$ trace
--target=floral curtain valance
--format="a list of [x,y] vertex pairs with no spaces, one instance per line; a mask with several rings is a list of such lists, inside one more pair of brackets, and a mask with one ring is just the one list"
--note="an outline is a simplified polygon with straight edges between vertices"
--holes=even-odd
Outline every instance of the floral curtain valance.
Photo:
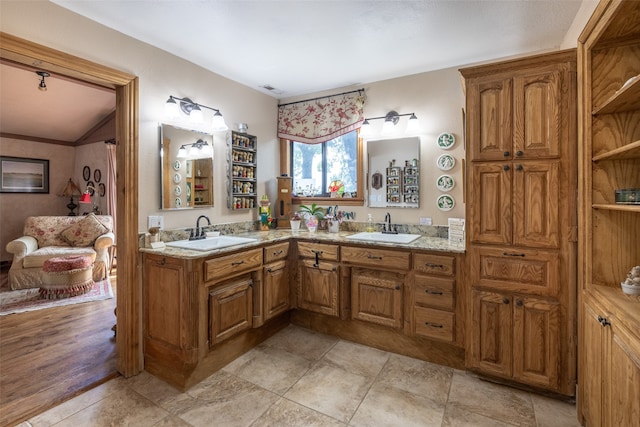
[[360,90],[343,94],[286,104],[279,106],[278,115],[278,137],[308,144],[322,143],[359,128],[364,120],[363,108],[364,104],[364,90]]

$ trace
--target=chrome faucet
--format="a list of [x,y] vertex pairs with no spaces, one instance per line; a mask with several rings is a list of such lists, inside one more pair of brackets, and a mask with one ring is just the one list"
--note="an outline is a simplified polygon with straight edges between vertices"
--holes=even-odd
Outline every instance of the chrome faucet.
[[200,220],[204,218],[205,219],[207,220],[207,225],[210,226],[211,222],[209,218],[205,215],[200,215],[197,219],[196,224],[196,228],[191,230],[189,240],[195,240],[204,239],[206,235],[206,233],[203,228],[202,230],[200,227]]
[[391,218],[390,213],[387,212],[385,216],[382,233],[389,234],[396,234],[398,233],[396,228],[391,224]]

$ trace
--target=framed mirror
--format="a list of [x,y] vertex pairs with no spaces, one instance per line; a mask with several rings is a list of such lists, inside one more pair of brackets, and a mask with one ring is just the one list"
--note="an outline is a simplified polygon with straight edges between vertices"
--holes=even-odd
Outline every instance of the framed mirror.
[[213,134],[178,127],[166,124],[160,124],[161,182],[161,209],[165,210],[176,209],[189,209],[214,206],[213,149]]
[[403,138],[367,141],[367,170],[369,187],[368,192],[368,206],[384,208],[394,207],[399,208],[420,208],[420,137]]

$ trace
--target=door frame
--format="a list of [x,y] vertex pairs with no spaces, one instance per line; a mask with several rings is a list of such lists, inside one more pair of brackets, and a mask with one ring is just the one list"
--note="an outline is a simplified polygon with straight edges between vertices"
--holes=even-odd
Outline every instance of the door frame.
[[140,288],[138,281],[139,256],[137,223],[138,219],[138,113],[139,100],[137,76],[95,63],[0,31],[0,59],[36,67],[54,73],[114,89],[116,93],[116,211],[118,256],[117,281],[117,333],[116,338],[117,360],[117,369],[123,376],[128,377],[135,375],[143,369],[143,359],[141,343]]

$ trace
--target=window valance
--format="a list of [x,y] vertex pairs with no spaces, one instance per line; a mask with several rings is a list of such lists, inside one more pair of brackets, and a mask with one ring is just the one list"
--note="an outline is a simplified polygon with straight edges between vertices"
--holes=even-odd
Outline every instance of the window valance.
[[356,91],[280,105],[278,111],[278,137],[304,143],[314,144],[328,141],[359,128],[364,120],[364,89]]

